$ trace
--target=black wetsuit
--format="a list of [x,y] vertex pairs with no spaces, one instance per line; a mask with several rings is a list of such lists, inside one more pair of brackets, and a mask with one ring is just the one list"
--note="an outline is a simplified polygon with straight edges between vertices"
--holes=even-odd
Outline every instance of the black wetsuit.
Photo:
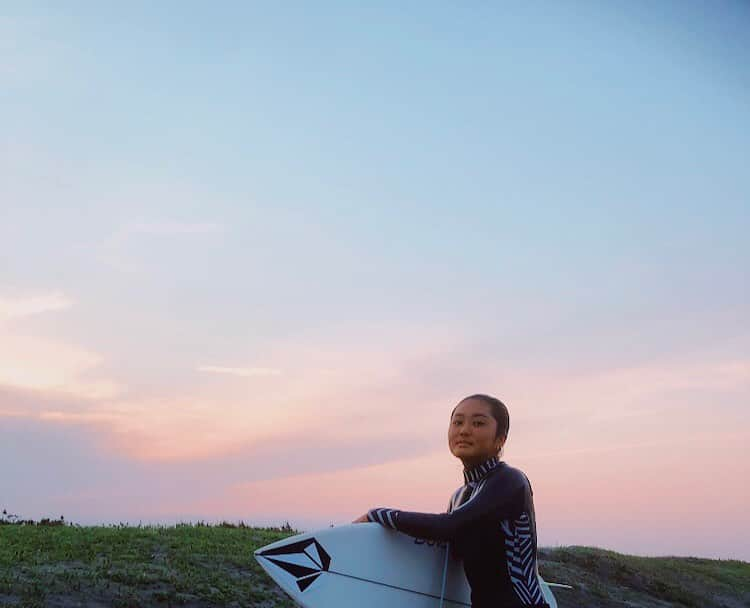
[[538,579],[536,530],[531,485],[524,473],[494,457],[484,463],[464,473],[465,484],[452,495],[447,513],[439,514],[418,513],[386,508],[373,509],[368,514],[368,519],[420,539],[450,541],[454,555],[463,559],[465,573],[471,588],[472,608],[516,608],[532,606],[539,607],[547,606]]

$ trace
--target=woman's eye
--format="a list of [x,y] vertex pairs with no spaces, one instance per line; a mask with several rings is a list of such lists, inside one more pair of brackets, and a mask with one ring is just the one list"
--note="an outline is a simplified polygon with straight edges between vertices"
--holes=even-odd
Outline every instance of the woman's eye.
[[484,422],[478,421],[474,423],[476,427],[477,426],[483,426],[484,424]]

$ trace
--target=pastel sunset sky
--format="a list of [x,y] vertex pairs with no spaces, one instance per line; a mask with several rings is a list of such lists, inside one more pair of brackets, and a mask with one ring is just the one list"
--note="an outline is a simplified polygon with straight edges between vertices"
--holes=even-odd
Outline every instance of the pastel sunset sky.
[[644,555],[692,555],[750,560],[750,68],[750,8],[746,2],[636,2],[557,2],[300,2],[253,4],[244,2],[0,2],[0,507],[27,518],[58,517],[84,524],[239,519],[258,525],[290,523],[303,530],[348,522],[375,506],[441,512],[461,479],[461,465],[447,449],[449,411],[465,395],[483,391],[501,397],[512,414],[505,460],[525,471],[533,485],[540,545],[586,544]]

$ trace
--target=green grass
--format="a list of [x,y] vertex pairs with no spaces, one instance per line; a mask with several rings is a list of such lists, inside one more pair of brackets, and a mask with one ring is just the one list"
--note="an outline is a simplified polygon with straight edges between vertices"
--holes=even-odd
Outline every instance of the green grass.
[[246,527],[212,526],[199,524],[170,527],[147,526],[131,527],[120,526],[100,527],[22,525],[0,525],[0,604],[16,604],[24,606],[44,606],[49,599],[61,600],[62,605],[77,606],[78,602],[97,601],[104,605],[135,607],[155,605],[195,606],[202,605],[229,606],[263,605],[269,608],[293,606],[264,573],[253,557],[255,549],[297,532],[283,528],[267,529]]
[[717,560],[689,557],[638,557],[590,547],[571,546],[540,550],[540,570],[544,577],[554,581],[567,579],[577,586],[569,595],[562,591],[556,594],[559,599],[567,595],[573,596],[599,598],[601,606],[676,606],[688,608],[750,608],[750,563],[733,560]]

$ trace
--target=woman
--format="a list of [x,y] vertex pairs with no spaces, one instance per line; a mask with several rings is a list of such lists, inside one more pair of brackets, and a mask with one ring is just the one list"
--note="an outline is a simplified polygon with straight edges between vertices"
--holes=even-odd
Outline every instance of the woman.
[[531,486],[525,474],[498,459],[509,434],[509,411],[499,399],[478,393],[464,399],[452,411],[448,435],[449,447],[452,454],[462,460],[465,484],[452,494],[447,514],[430,514],[404,511],[388,508],[375,508],[353,523],[375,522],[417,538],[450,541],[455,555],[463,560],[465,573],[471,588],[472,608],[547,607],[537,576],[537,543]]

